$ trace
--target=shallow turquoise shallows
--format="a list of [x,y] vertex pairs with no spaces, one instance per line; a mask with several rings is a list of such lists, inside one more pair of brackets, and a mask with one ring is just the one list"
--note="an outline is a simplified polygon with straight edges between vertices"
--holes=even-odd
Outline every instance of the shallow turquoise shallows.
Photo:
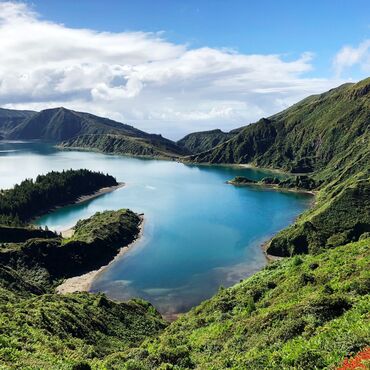
[[220,286],[230,286],[263,267],[266,263],[260,245],[275,233],[289,224],[310,205],[312,197],[300,194],[233,186],[224,183],[237,175],[244,175],[257,180],[267,175],[264,171],[223,166],[204,166],[186,165],[171,161],[147,160],[85,152],[69,151],[58,151],[48,145],[37,143],[0,143],[0,188],[10,187],[24,179],[54,170],[85,168],[113,174],[118,180],[126,183],[125,187],[85,203],[61,208],[39,219],[37,223],[59,231],[69,228],[79,219],[88,217],[98,211],[109,209],[130,208],[145,215],[143,237],[125,254],[114,261],[92,284],[92,292],[105,292],[109,297],[119,300],[125,300],[132,297],[139,297],[149,300],[163,313],[169,315],[187,310],[215,293]]

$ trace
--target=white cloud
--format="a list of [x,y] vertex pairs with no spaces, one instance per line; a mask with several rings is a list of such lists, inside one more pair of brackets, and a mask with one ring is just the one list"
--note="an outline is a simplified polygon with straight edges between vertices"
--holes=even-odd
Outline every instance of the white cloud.
[[370,72],[370,39],[361,42],[357,47],[348,46],[344,46],[336,55],[333,62],[335,70],[337,75],[341,75],[344,70],[352,67],[355,65],[360,65],[361,69],[366,72]]
[[323,91],[338,84],[338,80],[307,78],[304,74],[312,70],[312,54],[306,53],[291,61],[286,61],[281,55],[245,55],[232,50],[205,47],[193,49],[188,46],[175,44],[165,40],[162,33],[126,32],[116,33],[102,32],[86,29],[75,29],[43,20],[25,4],[0,1],[0,105],[13,108],[43,109],[49,107],[63,105],[71,109],[82,110],[124,121],[151,132],[161,132],[172,137],[178,137],[187,132],[218,127],[228,130],[276,112],[310,94]]

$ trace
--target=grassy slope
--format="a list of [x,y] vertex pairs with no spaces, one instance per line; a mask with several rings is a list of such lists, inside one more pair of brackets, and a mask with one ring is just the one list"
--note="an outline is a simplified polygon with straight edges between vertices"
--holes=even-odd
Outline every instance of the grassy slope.
[[135,213],[128,209],[122,209],[115,211],[110,211],[98,212],[88,219],[80,220],[77,223],[74,227],[74,233],[72,237],[63,241],[64,245],[75,241],[79,241],[89,243],[93,243],[100,240],[109,245],[125,244],[131,241],[132,238],[138,234],[138,226],[141,222],[139,217]]
[[[121,351],[140,343],[145,339],[156,334],[164,328],[165,324],[153,307],[143,301],[131,301],[119,304],[108,300],[102,295],[92,295],[87,293],[71,294],[64,296],[53,294],[34,295],[25,290],[22,295],[13,292],[8,289],[0,288],[0,367],[7,369],[70,369],[77,364],[86,361],[98,366],[105,355],[117,351]],[[18,276],[18,284],[22,278]]]
[[218,129],[215,130],[199,132],[189,134],[177,142],[178,145],[187,149],[194,154],[200,153],[212,149],[216,146],[232,138],[237,133],[233,132],[225,133]]
[[320,191],[317,197],[316,205],[310,210],[301,215],[294,224],[283,230],[273,238],[267,250],[267,252],[273,255],[284,256],[300,253],[316,253],[324,248],[329,248],[343,245],[349,242],[358,240],[363,235],[369,234],[370,230],[370,175],[368,171],[364,171],[340,183],[330,184]]
[[58,108],[47,109],[37,113],[25,120],[9,133],[9,139],[37,139],[56,142],[69,139],[78,135],[87,134],[99,134],[120,132],[125,135],[138,137],[147,135],[146,133],[135,128],[112,120],[87,113],[79,112],[60,107]]
[[133,368],[146,369],[168,368],[164,364],[177,365],[176,369],[196,368],[201,369],[318,369],[327,368],[340,363],[345,356],[356,353],[370,342],[370,298],[370,238],[316,255],[297,256],[273,263],[250,278],[228,289],[221,289],[216,296],[190,311],[168,327],[158,338],[146,341],[140,348],[121,355],[110,356],[108,362],[120,369],[124,361]]
[[36,112],[31,111],[13,110],[0,108],[0,139],[2,135],[3,136],[7,136],[5,135],[24,120],[27,118],[31,117],[32,115],[36,113]]
[[119,304],[106,299],[104,295],[94,295],[85,293],[62,296],[52,293],[52,286],[62,277],[77,273],[83,269],[90,269],[101,265],[112,259],[118,248],[132,241],[138,233],[139,217],[129,210],[100,212],[89,219],[77,222],[75,235],[61,244],[61,239],[31,239],[24,243],[2,245],[0,249],[0,368],[46,369],[68,369],[87,360],[92,366],[101,368],[102,359],[109,354],[139,345],[143,340],[156,334],[164,328],[166,324],[157,312],[149,303],[139,300]]

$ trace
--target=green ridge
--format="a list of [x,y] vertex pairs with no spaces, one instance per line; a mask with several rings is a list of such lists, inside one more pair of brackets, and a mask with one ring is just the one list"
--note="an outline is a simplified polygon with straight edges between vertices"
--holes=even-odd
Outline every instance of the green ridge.
[[256,123],[245,127],[240,133],[230,140],[214,149],[189,158],[197,162],[224,163],[251,163],[261,167],[271,167],[294,172],[313,172],[327,181],[333,179],[336,174],[349,166],[354,167],[348,170],[347,175],[354,173],[365,164],[369,164],[370,146],[369,133],[370,111],[370,78],[355,84],[346,84],[323,94],[309,97],[280,113],[270,117],[262,119]]
[[7,266],[21,273],[24,279],[31,283],[35,283],[50,288],[57,284],[61,279],[78,275],[97,269],[107,264],[112,260],[122,247],[129,245],[139,234],[140,217],[130,210],[122,209],[117,211],[108,211],[97,213],[88,219],[79,221],[75,227],[75,233],[70,239],[63,239],[53,234],[54,238],[32,238],[22,243],[3,243],[0,247],[0,264]]
[[226,133],[218,129],[214,130],[192,133],[187,135],[183,138],[177,142],[178,145],[187,149],[190,153],[197,154],[212,149],[216,146],[223,143],[231,138],[236,135],[236,132],[230,131],[232,132]]
[[78,136],[67,141],[60,143],[59,148],[72,149],[93,150],[109,154],[127,155],[151,157],[176,158],[190,153],[188,150],[177,145],[173,142],[160,136],[154,135],[146,137],[132,137],[119,134],[101,134],[99,135],[86,135]]

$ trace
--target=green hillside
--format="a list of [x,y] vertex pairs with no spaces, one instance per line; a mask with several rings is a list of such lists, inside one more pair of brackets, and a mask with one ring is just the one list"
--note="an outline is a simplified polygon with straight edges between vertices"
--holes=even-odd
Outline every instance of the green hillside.
[[[46,239],[40,234],[37,239],[33,234],[27,241],[20,243],[0,243],[0,368],[5,369],[82,369],[91,368],[86,364],[101,364],[106,355],[138,345],[144,340],[161,332],[166,324],[155,309],[148,303],[141,300],[132,300],[126,303],[114,303],[102,295],[83,293],[70,294],[63,296],[53,293],[55,287],[62,279],[96,269],[112,260],[120,248],[132,242],[139,232],[140,218],[129,210],[99,212],[87,220],[79,221],[75,227],[75,233],[69,240],[62,239],[55,234]],[[23,230],[15,228],[20,235]],[[42,230],[32,230],[41,234]]]
[[52,287],[63,279],[83,274],[97,269],[109,263],[118,253],[121,248],[132,243],[139,234],[141,221],[140,217],[130,210],[123,209],[116,211],[108,211],[97,213],[88,219],[79,221],[75,227],[75,233],[70,239],[63,239],[58,235],[42,235],[38,237],[34,235],[25,241],[19,242],[14,241],[5,243],[4,240],[0,240],[4,244],[0,245],[0,264],[7,266],[21,273],[24,279],[31,283],[36,283],[46,287]]
[[63,142],[59,146],[60,148],[69,149],[73,149],[92,150],[102,152],[108,154],[126,155],[156,157],[171,158],[180,157],[184,155],[189,154],[188,150],[177,145],[173,142],[158,135],[148,135],[145,137],[134,137],[117,134],[104,134],[100,135],[82,135]]
[[223,143],[231,138],[236,135],[236,132],[232,132],[226,133],[218,129],[207,131],[190,133],[176,143],[182,147],[187,149],[190,153],[197,154],[212,149],[218,145]]
[[294,224],[283,230],[273,237],[267,249],[268,254],[280,256],[288,256],[293,254],[310,253],[316,253],[325,248],[333,248],[357,240],[370,234],[370,173],[364,171],[341,183],[337,184],[331,183],[322,190],[318,194],[316,203],[314,207],[300,216]]
[[145,136],[145,133],[130,126],[108,119],[100,117],[87,113],[78,112],[61,107],[59,108],[47,109],[37,113],[25,120],[13,130],[9,133],[8,138],[26,140],[35,139],[58,142],[64,140],[83,134],[99,134],[111,132],[120,132],[125,135],[136,136]]
[[[280,113],[245,127],[240,133],[230,140],[212,150],[189,158],[196,162],[223,163],[249,163],[262,167],[270,167],[298,173],[320,173],[325,179],[330,178],[348,165],[352,165],[363,168],[363,164],[369,161],[370,146],[369,133],[370,111],[370,78],[355,84],[346,84],[322,94],[309,97]],[[356,161],[362,162],[357,166]],[[353,168],[352,173],[357,169]]]
[[5,369],[72,369],[76,370],[89,369],[88,362],[95,368],[102,363],[105,356],[116,351],[121,351],[139,344],[144,340],[159,333],[166,325],[154,308],[148,303],[138,300],[132,300],[126,303],[115,303],[106,299],[103,295],[94,295],[86,293],[76,293],[63,296],[55,294],[47,294],[38,287],[25,282],[22,277],[13,270],[0,266],[0,368]]
[[0,224],[7,224],[13,225],[25,223],[31,219],[41,214],[45,213],[58,206],[62,206],[75,201],[80,197],[84,195],[88,195],[106,187],[117,186],[118,184],[115,178],[109,175],[84,169],[78,170],[70,170],[59,172],[54,171],[50,172],[45,175],[39,175],[35,180],[31,179],[27,179],[16,185],[11,189],[0,190]]

